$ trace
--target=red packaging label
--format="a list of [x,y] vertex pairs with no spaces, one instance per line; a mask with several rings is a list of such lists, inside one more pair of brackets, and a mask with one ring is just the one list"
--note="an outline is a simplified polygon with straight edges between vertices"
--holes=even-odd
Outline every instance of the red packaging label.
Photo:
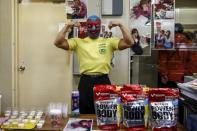
[[95,85],[94,90],[94,97],[95,109],[97,120],[97,126],[102,130],[115,130],[119,129],[120,124],[121,120],[121,113],[120,102],[120,98],[116,92],[116,86],[112,85]]
[[145,95],[143,92],[142,88],[138,85],[124,85],[122,89],[121,90],[122,108],[122,112],[123,124],[128,130],[133,131],[144,131],[145,129],[145,118],[144,120],[145,112]]
[[175,131],[177,130],[176,126],[177,126],[178,105],[178,101],[179,91],[178,89],[162,88],[151,88],[149,92],[150,110],[151,119],[151,123],[153,131],[161,131],[165,130],[166,131]]

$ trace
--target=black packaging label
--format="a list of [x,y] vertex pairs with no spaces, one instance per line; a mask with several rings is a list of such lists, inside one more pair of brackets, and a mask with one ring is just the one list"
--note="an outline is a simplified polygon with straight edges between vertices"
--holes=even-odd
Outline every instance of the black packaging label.
[[174,101],[155,102],[151,102],[151,120],[152,126],[157,128],[158,127],[168,127],[175,126],[177,121],[177,116],[178,110],[177,112],[178,108],[177,110],[178,104],[178,100],[176,100]]
[[139,100],[137,101],[130,102],[126,103],[123,103],[123,122],[125,126],[129,128],[130,127],[140,126],[144,126],[144,121],[145,109],[144,100]]
[[120,103],[120,99],[118,98],[119,99],[106,100],[96,101],[95,104],[95,108],[97,119],[97,125],[104,125],[113,124],[117,124],[119,125],[121,114]]

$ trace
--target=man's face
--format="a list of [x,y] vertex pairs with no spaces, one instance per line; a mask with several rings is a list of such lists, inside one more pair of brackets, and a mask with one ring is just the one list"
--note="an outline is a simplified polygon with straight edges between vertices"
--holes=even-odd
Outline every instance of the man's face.
[[168,76],[166,75],[162,75],[161,77],[161,81],[164,85],[165,84],[168,82]]
[[88,17],[87,24],[87,28],[88,36],[93,39],[98,38],[100,33],[101,26],[101,22],[100,18],[96,17],[90,17],[89,19]]

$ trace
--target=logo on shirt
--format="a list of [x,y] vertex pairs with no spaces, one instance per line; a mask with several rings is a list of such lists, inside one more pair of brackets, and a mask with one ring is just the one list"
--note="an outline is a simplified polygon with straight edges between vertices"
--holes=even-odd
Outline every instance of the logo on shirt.
[[101,54],[105,54],[106,52],[106,44],[104,43],[100,44],[99,45],[99,53]]

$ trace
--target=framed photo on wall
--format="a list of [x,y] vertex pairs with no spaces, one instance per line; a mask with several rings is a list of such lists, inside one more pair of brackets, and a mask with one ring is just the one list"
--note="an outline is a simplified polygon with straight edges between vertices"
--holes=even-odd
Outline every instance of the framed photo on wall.
[[162,49],[166,50],[170,49],[174,49],[175,45],[174,39],[175,35],[174,34],[175,30],[174,25],[175,27],[175,0],[154,0],[153,2],[153,6],[154,10],[153,11],[154,17],[153,21],[154,25],[154,44],[153,48],[158,49]]
[[129,17],[129,30],[131,35],[134,40],[134,46],[131,48],[130,53],[132,56],[135,55],[141,55],[150,56],[151,54],[151,9],[152,11],[151,4],[151,0],[130,0]]
[[173,49],[174,47],[174,21],[173,19],[171,20],[155,20],[154,23],[155,27],[154,25],[154,38],[155,48],[158,49]]
[[87,0],[67,0],[65,1],[65,5],[66,11],[67,19],[86,19],[87,17],[87,11],[88,7]]

